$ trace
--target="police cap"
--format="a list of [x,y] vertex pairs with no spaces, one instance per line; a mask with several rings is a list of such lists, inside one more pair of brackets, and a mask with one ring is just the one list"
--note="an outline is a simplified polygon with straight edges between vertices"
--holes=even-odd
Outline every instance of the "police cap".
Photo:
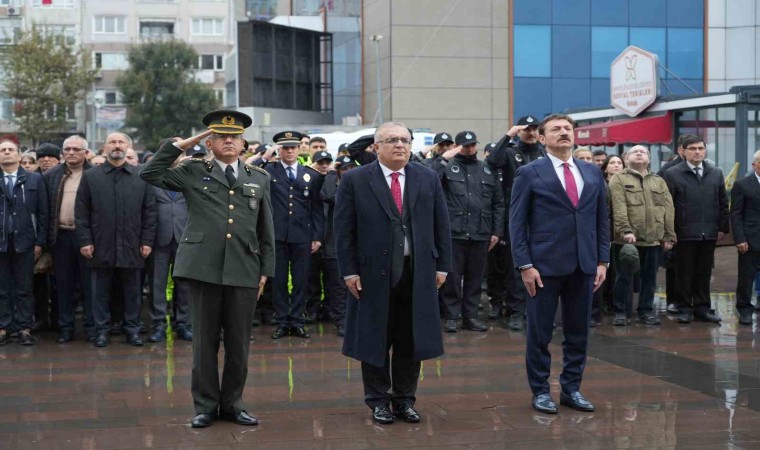
[[275,143],[281,146],[299,146],[302,138],[303,138],[303,134],[299,132],[295,131],[284,131],[274,135],[273,139]]
[[445,132],[442,132],[435,135],[433,140],[433,144],[436,145],[443,142],[448,142],[453,144],[453,139],[451,135]]
[[518,121],[516,125],[523,126],[531,127],[533,126],[538,127],[540,123],[538,119],[533,116],[529,115],[521,117]]
[[477,138],[474,132],[470,131],[462,131],[457,134],[455,140],[456,145],[460,145],[464,146],[469,145],[474,143],[478,143]]
[[317,162],[325,160],[332,161],[333,161],[333,157],[332,156],[329,152],[325,151],[322,151],[315,153],[313,157],[313,162]]

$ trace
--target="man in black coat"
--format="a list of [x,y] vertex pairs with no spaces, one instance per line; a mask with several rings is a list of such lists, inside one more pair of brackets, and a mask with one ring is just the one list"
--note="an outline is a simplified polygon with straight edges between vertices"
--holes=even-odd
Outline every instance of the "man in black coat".
[[414,408],[415,396],[421,361],[440,356],[443,352],[437,293],[451,267],[451,239],[445,199],[439,179],[434,172],[419,164],[410,164],[411,134],[405,125],[398,123],[385,123],[376,129],[374,145],[378,161],[349,171],[342,176],[336,201],[334,221],[339,268],[350,293],[347,299],[346,324],[343,354],[361,361],[366,405],[372,409],[374,422],[385,424],[392,423],[391,402],[396,416],[407,422],[419,422],[420,416]]
[[723,174],[721,170],[704,162],[706,155],[706,147],[703,139],[697,136],[687,136],[681,142],[685,161],[672,167],[666,171],[663,177],[668,185],[675,208],[675,225],[677,244],[675,248],[676,304],[680,312],[677,319],[679,323],[688,324],[695,319],[706,322],[717,323],[721,320],[710,307],[710,282],[716,243],[729,229],[729,212]]
[[736,298],[736,306],[740,315],[739,322],[743,325],[753,325],[752,314],[754,309],[751,303],[753,279],[760,270],[760,150],[754,154],[752,165],[753,173],[735,182],[731,192],[731,221],[735,244],[739,253],[738,260]]
[[138,169],[126,163],[125,159],[129,138],[121,133],[112,133],[107,137],[103,152],[107,159],[103,165],[84,172],[76,197],[75,216],[77,238],[82,255],[88,260],[88,265],[92,270],[93,315],[97,335],[94,342],[95,347],[106,347],[109,343],[109,333],[111,326],[109,303],[112,282],[115,277],[120,278],[124,300],[124,325],[127,343],[136,346],[144,345],[139,333],[140,327],[139,315],[141,303],[142,270],[154,244],[157,223],[155,197],[149,185],[139,177]]

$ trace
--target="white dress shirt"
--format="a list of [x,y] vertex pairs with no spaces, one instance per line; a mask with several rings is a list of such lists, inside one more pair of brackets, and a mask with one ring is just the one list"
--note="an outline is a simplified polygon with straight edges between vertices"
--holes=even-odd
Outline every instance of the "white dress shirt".
[[285,170],[287,176],[289,177],[290,175],[288,168],[291,168],[293,172],[292,171],[294,179],[298,177],[298,175],[297,171],[298,163],[297,161],[295,162],[291,165],[289,165],[281,161],[280,162]]
[[568,161],[564,161],[548,153],[547,154],[548,158],[549,158],[562,185],[563,189],[567,190],[565,184],[564,167],[563,163],[568,162],[570,170],[574,177],[578,193],[578,198],[580,199],[584,185],[584,181],[574,160],[571,157]]
[[[391,174],[395,172],[382,164],[378,162],[383,173],[386,182],[389,188],[391,188],[392,180]],[[405,169],[401,168],[398,172],[400,175],[398,179],[401,189],[402,207],[403,209],[403,204],[405,184]],[[404,256],[410,256],[410,250],[408,241],[406,237],[404,239]]]
[[702,164],[701,163],[698,165],[694,165],[687,161],[687,164],[691,171],[695,173],[697,173],[694,171],[695,167],[699,167],[700,169],[699,174],[697,174],[701,177],[704,176],[704,168]]
[[217,159],[215,159],[216,162],[220,167],[223,173],[225,173],[227,166],[229,165],[233,168],[233,173],[236,179],[238,178],[239,162],[239,161],[234,162],[236,163],[231,164],[227,164]]
[[[11,173],[9,173],[3,172],[3,178],[2,180],[3,184],[7,185],[8,179],[7,177],[10,176],[12,177],[12,182],[15,187],[16,182],[18,178],[18,170],[15,171]],[[12,195],[12,192],[9,194]]]

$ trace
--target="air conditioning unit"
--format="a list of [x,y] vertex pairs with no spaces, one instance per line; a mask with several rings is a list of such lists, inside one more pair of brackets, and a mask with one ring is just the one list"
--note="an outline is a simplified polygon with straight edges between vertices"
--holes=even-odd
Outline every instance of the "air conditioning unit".
[[16,6],[9,6],[7,9],[7,15],[10,16],[18,16],[20,13],[20,8]]

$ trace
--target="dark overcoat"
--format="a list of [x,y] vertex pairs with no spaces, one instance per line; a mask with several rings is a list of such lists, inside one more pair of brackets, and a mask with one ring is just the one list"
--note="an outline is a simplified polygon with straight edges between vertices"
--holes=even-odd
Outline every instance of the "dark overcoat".
[[[349,293],[347,299],[346,322],[343,354],[376,366],[383,366],[387,352],[387,324],[390,286],[392,231],[390,190],[377,161],[342,174],[334,211],[334,224],[338,259],[341,276],[360,275],[363,290],[358,300]],[[440,182],[435,172],[418,164],[407,164],[405,168],[404,209],[409,208],[411,229],[410,247],[413,273],[413,314],[414,360],[432,359],[443,354],[443,347],[436,284],[436,271],[449,272],[451,264],[451,239],[446,202]]]

